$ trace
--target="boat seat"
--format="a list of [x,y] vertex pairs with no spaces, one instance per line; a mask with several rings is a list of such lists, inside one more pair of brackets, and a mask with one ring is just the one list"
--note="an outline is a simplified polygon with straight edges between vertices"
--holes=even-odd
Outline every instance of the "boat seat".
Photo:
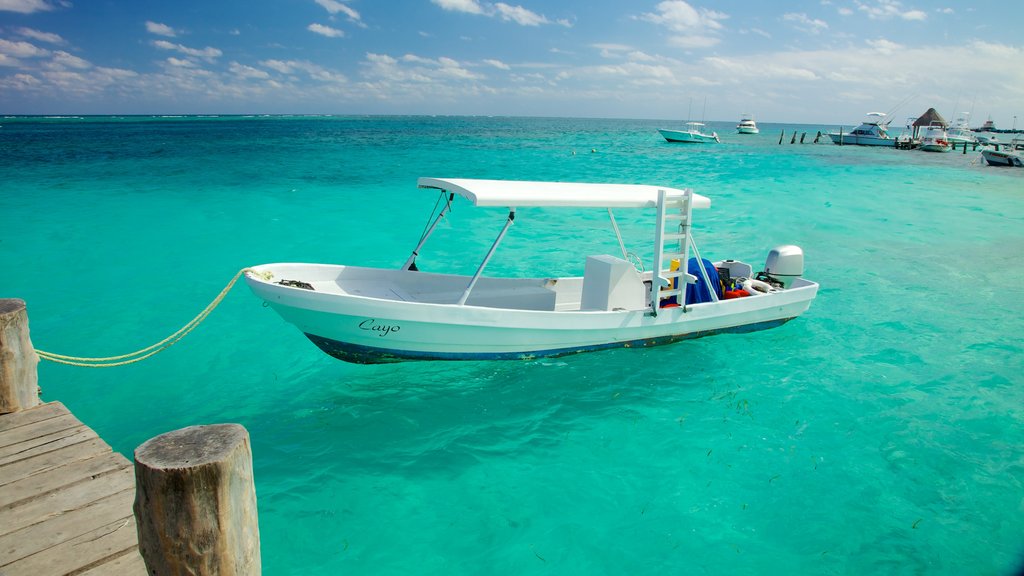
[[645,297],[646,289],[640,276],[633,264],[623,259],[608,255],[587,256],[584,273],[580,310],[610,311],[615,310],[643,310],[646,306]]

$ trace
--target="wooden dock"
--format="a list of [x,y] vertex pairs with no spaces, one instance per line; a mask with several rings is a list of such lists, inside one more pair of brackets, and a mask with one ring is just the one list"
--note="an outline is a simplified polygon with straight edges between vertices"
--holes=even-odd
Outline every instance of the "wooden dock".
[[132,463],[109,446],[57,401],[0,416],[0,576],[99,575],[145,575],[146,566],[138,550],[136,520],[132,508],[135,497],[135,481]]

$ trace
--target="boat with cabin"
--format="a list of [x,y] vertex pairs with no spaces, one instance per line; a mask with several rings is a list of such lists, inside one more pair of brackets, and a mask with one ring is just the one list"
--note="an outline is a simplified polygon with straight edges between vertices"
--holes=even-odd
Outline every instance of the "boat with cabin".
[[878,112],[870,112],[859,126],[848,133],[834,132],[828,134],[833,143],[841,145],[882,146],[894,147],[897,140],[887,133],[888,123],[884,121],[886,114]]
[[743,114],[740,121],[737,126],[737,133],[742,134],[758,134],[759,130],[751,114]]
[[947,129],[947,139],[951,145],[964,144],[975,144],[977,140],[973,132],[969,127],[968,118],[969,120],[969,114],[965,112]]
[[[803,278],[803,251],[797,246],[778,246],[768,253],[763,270],[756,273],[751,265],[735,259],[711,261],[701,257],[691,231],[693,210],[710,208],[710,199],[685,188],[629,184],[542,182],[420,177],[417,187],[437,193],[437,201],[428,227],[403,265],[395,269],[312,263],[276,263],[247,268],[244,278],[254,293],[328,355],[355,363],[377,363],[410,360],[471,360],[552,357],[604,349],[646,347],[717,334],[750,332],[779,326],[805,312],[817,294],[818,284]],[[577,250],[568,254],[584,268],[581,276],[541,275],[523,278],[484,275],[489,262],[515,221],[517,227],[548,216],[557,208],[563,216],[586,210],[606,211],[622,255]],[[473,275],[418,270],[417,261],[428,239],[450,212],[454,202],[502,209],[500,231]],[[646,222],[645,258],[629,250],[613,211],[627,210],[637,224]]]
[[921,138],[919,147],[921,151],[936,152],[949,152],[952,150],[951,145],[947,138],[945,126],[938,124],[932,124],[926,128],[924,134]]

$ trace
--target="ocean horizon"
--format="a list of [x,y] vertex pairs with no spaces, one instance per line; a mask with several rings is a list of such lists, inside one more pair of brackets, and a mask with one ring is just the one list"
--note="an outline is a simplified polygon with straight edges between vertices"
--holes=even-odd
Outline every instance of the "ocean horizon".
[[[711,209],[695,213],[694,234],[704,258],[740,258],[759,270],[772,246],[795,243],[805,251],[805,276],[822,286],[807,313],[771,331],[709,337],[646,349],[622,349],[527,361],[417,362],[367,366],[342,363],[324,354],[239,283],[201,326],[175,346],[138,364],[103,371],[40,363],[42,400],[62,402],[124,456],[153,436],[190,425],[237,422],[251,434],[264,574],[773,574],[1015,574],[1024,566],[1024,385],[1021,303],[1024,292],[1024,169],[986,167],[977,151],[934,153],[810,143],[817,133],[857,124],[760,124],[761,135],[735,135],[735,121],[708,121],[722,144],[669,144],[656,131],[684,121],[553,117],[321,115],[0,116],[0,295],[27,301],[33,345],[44,351],[81,356],[113,356],[158,342],[193,318],[242,267],[274,262],[316,262],[397,268],[410,255],[436,196],[415,186],[419,176],[655,184],[686,188],[711,198]],[[522,210],[487,271],[502,276],[581,274],[586,256],[618,250],[604,211]],[[420,268],[471,274],[500,228],[504,211],[461,204],[421,252]],[[615,212],[626,236],[645,249],[647,220]]]

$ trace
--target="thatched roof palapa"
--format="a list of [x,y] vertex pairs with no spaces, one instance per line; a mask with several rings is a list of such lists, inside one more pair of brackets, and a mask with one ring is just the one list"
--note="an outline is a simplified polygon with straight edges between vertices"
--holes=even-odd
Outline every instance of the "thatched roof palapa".
[[926,112],[915,121],[911,126],[918,127],[925,127],[937,124],[939,124],[944,127],[948,127],[948,122],[933,108],[929,108]]

